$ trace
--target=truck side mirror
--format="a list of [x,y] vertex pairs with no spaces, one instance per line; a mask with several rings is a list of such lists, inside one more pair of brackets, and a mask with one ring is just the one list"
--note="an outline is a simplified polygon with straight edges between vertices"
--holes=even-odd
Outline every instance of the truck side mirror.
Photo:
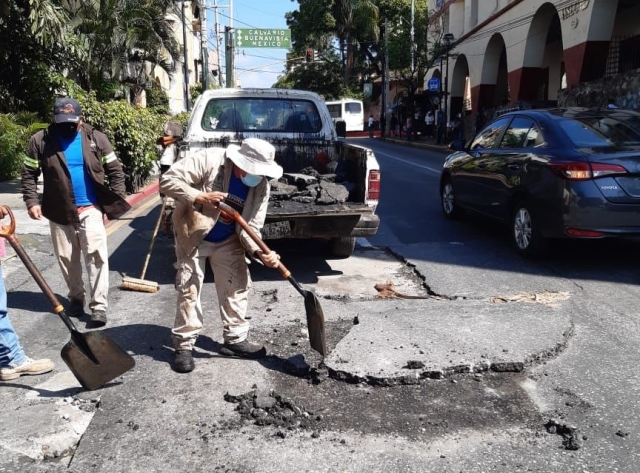
[[347,135],[346,130],[346,122],[343,120],[338,120],[340,121],[336,121],[335,126],[337,135],[342,138],[346,138]]

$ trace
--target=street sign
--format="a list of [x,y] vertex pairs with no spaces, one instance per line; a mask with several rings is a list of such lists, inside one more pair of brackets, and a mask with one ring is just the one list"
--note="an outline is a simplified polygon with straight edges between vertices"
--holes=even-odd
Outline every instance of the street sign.
[[241,29],[239,28],[235,30],[234,44],[236,48],[270,48],[289,49],[291,46],[291,33],[289,29]]
[[428,90],[431,91],[439,91],[441,86],[441,82],[439,78],[435,77],[428,81]]

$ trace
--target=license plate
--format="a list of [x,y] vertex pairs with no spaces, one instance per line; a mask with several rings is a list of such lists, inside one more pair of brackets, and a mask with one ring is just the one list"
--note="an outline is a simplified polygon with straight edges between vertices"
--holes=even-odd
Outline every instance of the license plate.
[[261,231],[264,239],[271,239],[286,238],[291,236],[291,229],[289,221],[282,221],[278,222],[266,223]]

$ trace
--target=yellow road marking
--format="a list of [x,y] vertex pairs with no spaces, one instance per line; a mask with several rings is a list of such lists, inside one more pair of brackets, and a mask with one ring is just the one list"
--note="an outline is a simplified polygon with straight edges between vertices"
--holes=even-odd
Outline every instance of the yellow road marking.
[[135,218],[141,214],[150,207],[156,205],[160,199],[159,195],[155,195],[154,197],[147,200],[141,205],[139,207],[135,207],[124,219],[120,219],[114,222],[110,223],[107,227],[107,234],[108,236],[112,234],[117,230],[128,224]]

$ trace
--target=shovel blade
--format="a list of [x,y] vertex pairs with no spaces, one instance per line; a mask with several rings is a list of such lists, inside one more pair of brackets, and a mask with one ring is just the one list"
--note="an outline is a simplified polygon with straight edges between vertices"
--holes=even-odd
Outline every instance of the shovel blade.
[[133,368],[135,364],[135,360],[109,337],[102,331],[97,331],[82,333],[74,331],[71,340],[62,348],[61,357],[85,390],[91,391],[99,388]]
[[311,348],[315,350],[324,357],[327,353],[324,316],[323,311],[315,294],[309,291],[304,291],[304,297],[308,331]]

